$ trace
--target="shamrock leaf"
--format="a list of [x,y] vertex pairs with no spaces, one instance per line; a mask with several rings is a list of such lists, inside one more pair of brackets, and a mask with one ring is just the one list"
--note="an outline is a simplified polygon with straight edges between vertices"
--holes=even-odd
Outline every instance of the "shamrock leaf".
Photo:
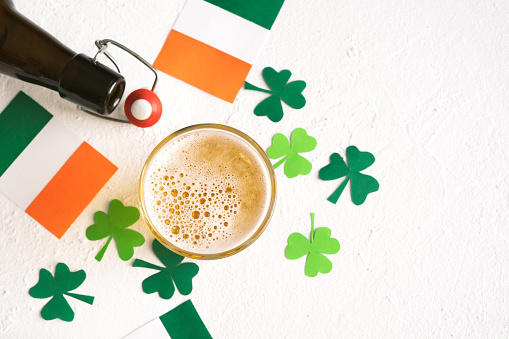
[[80,286],[86,278],[86,273],[82,270],[71,272],[66,264],[62,263],[58,263],[55,272],[55,278],[47,269],[41,269],[39,273],[39,282],[29,290],[29,295],[35,298],[42,299],[53,297],[41,310],[41,316],[46,320],[52,320],[58,318],[64,321],[71,322],[74,318],[74,312],[63,295],[69,296],[93,305],[94,297],[70,293],[69,292]]
[[285,175],[289,178],[294,178],[300,174],[305,175],[309,174],[312,168],[312,164],[306,159],[298,154],[309,152],[315,149],[317,144],[316,139],[308,135],[306,131],[301,128],[297,128],[292,132],[291,139],[291,145],[286,136],[279,133],[274,136],[272,145],[267,150],[267,155],[272,159],[278,159],[284,157],[272,167],[275,169],[285,162],[284,171]]
[[311,277],[317,276],[318,272],[325,274],[329,273],[332,269],[332,262],[325,256],[322,254],[335,254],[340,250],[340,245],[337,239],[331,237],[331,231],[329,228],[323,227],[314,230],[314,219],[315,213],[311,213],[311,242],[303,235],[299,233],[294,233],[289,236],[288,240],[288,244],[285,250],[285,255],[288,259],[293,260],[298,259],[306,255],[308,255],[305,266],[305,272],[306,276]]
[[175,286],[182,295],[189,295],[192,291],[192,278],[198,273],[199,267],[194,263],[181,263],[184,258],[168,249],[156,239],[154,239],[152,246],[154,252],[159,259],[166,267],[158,266],[147,262],[143,260],[137,259],[133,262],[133,267],[142,267],[161,271],[145,279],[142,284],[143,291],[148,294],[158,292],[161,298],[166,299],[170,299],[173,295],[175,291]]
[[109,208],[109,216],[105,213],[101,211],[96,212],[94,216],[94,224],[88,227],[86,231],[86,237],[92,241],[103,239],[108,237],[108,239],[103,247],[95,257],[96,260],[101,261],[108,246],[113,238],[115,239],[119,256],[122,260],[126,261],[133,257],[134,252],[134,248],[144,244],[145,238],[138,232],[127,228],[135,223],[140,217],[140,211],[135,207],[130,206],[126,207],[117,199],[111,201]]
[[254,111],[255,115],[260,116],[267,116],[272,122],[279,122],[283,117],[284,113],[281,101],[283,101],[292,108],[297,109],[304,108],[306,101],[302,93],[306,86],[305,82],[300,80],[296,81],[288,82],[291,76],[291,72],[288,70],[283,70],[279,73],[270,67],[266,67],[262,72],[265,81],[271,90],[262,89],[247,82],[245,82],[245,89],[258,91],[270,94],[272,95],[270,96],[257,105]]
[[370,152],[361,152],[354,146],[349,146],[346,151],[349,167],[338,153],[333,153],[330,157],[330,164],[319,170],[319,178],[324,181],[335,180],[346,176],[346,178],[327,200],[335,204],[338,200],[349,180],[351,181],[351,191],[352,201],[357,205],[363,204],[366,199],[368,194],[375,192],[379,189],[379,184],[377,180],[371,176],[359,173],[372,165],[376,159]]

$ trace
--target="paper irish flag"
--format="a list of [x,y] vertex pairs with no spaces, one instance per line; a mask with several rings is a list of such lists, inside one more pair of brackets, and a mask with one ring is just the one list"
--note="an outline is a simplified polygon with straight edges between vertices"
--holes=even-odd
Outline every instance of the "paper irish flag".
[[229,102],[234,101],[267,37],[272,26],[285,0],[188,0],[154,64],[156,68]]
[[166,338],[177,339],[212,339],[212,338],[191,301],[192,300],[188,300],[179,306],[147,324],[124,338],[125,339],[162,339]]
[[24,93],[20,92],[0,115],[0,191],[12,201],[57,237],[61,238],[74,221],[115,172],[118,168],[88,144],[61,124],[47,111]]

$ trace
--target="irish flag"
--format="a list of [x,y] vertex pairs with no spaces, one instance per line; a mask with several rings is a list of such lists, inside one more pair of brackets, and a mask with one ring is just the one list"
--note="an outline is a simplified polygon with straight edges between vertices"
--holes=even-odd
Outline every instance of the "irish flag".
[[234,101],[267,37],[272,26],[285,0],[188,0],[177,21],[170,33],[160,53],[154,63],[154,67],[164,72],[229,102]]
[[196,310],[190,299],[156,319],[152,321],[125,337],[123,339],[164,339],[168,338],[175,339],[212,339],[212,338]]
[[46,110],[21,91],[10,103],[0,115],[0,191],[18,206],[58,238],[61,238],[74,221],[115,172],[118,168],[87,143],[65,127]]

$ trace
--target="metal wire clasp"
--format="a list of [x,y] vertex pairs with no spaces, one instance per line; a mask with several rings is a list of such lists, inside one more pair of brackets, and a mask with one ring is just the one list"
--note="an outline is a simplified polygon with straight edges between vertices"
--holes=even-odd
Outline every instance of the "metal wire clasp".
[[[137,59],[141,62],[148,68],[152,71],[155,77],[152,87],[151,91],[155,90],[158,80],[157,72],[153,66],[144,59],[141,56],[125,46],[111,39],[105,39],[101,40],[96,40],[95,45],[99,49],[92,60],[93,64],[98,63],[97,59],[99,55],[104,54],[113,64],[118,72],[118,73],[122,73],[120,67],[117,62],[107,50],[110,44],[114,45],[128,53]],[[127,123],[131,123],[127,120],[115,118],[98,114],[85,108],[81,106],[77,106],[77,109],[98,117],[109,120],[113,121]]]
[[155,79],[151,90],[154,91],[158,81],[158,77],[157,72],[153,66],[135,52],[123,45],[113,40],[109,39],[105,39],[101,40],[96,40],[95,43],[99,50],[98,51],[92,60],[92,62],[97,63],[97,57],[102,53],[114,64],[118,72],[121,73],[120,68],[115,60],[107,50],[108,46],[110,43],[125,51],[130,54],[141,62],[147,67],[154,73]]

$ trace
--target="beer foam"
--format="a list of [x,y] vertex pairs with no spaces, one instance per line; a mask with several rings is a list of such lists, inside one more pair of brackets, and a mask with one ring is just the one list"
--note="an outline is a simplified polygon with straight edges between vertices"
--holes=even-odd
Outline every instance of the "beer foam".
[[205,129],[186,133],[170,141],[162,147],[147,167],[144,185],[144,195],[146,211],[152,224],[163,237],[176,246],[186,251],[202,254],[220,253],[231,250],[245,242],[257,231],[268,212],[271,198],[271,179],[263,161],[253,146],[233,133],[221,130],[209,130]]

